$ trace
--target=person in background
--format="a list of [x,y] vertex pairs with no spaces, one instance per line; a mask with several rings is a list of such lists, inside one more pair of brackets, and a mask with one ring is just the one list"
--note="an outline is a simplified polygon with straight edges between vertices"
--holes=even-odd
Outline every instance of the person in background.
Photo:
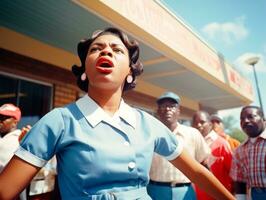
[[252,200],[266,200],[266,137],[265,120],[261,108],[256,106],[246,106],[242,108],[240,115],[240,124],[242,129],[248,136],[247,140],[242,143],[235,151],[233,155],[233,159],[230,174],[234,182],[235,193],[238,200],[247,200],[247,191],[251,191]]
[[17,129],[17,125],[20,120],[21,116],[21,112],[19,108],[12,104],[5,104],[0,107],[0,135],[1,133],[0,142],[0,173],[12,157],[13,156],[15,151],[19,146],[19,141],[18,139],[21,133],[21,129]]
[[[17,128],[17,124],[18,124],[21,118],[21,112],[20,108],[10,103],[6,103],[8,104],[3,104],[0,108],[0,174],[1,172],[12,157],[19,146],[19,138],[21,134],[21,130]],[[26,200],[26,190],[24,190],[20,195],[20,200]]]
[[147,193],[146,187],[149,181],[149,172],[154,152],[166,157],[174,166],[178,168],[192,180],[217,199],[226,200],[236,199],[226,189],[210,172],[197,162],[183,149],[181,144],[166,126],[154,117],[143,111],[130,106],[123,101],[123,92],[136,87],[136,77],[142,73],[143,67],[139,59],[139,47],[137,42],[129,40],[128,36],[117,28],[108,28],[102,31],[95,32],[91,38],[81,41],[78,45],[78,54],[81,61],[81,66],[73,65],[72,70],[77,78],[78,86],[88,94],[65,107],[53,109],[36,123],[23,139],[18,150],[0,175],[0,200],[12,199],[29,184],[31,180],[46,163],[55,155],[57,159],[58,182],[61,196],[63,200],[109,200],[113,199],[126,200],[152,200]]
[[[56,198],[56,193],[55,188],[56,189],[55,185],[56,173],[56,158],[55,156],[50,160],[49,160],[45,166],[41,168],[39,172],[35,175],[28,187],[27,190],[27,194],[28,200],[48,200],[59,199],[61,198]],[[28,125],[24,127],[23,126],[23,130],[19,137],[19,138],[20,143],[25,136],[30,130],[32,126]]]
[[[196,195],[194,190],[189,179],[181,172],[177,169],[167,160],[159,155],[155,153],[154,155],[150,172],[150,181],[147,189],[149,194],[153,200],[196,200]],[[193,158],[200,163],[204,163],[204,162],[210,154],[210,150],[204,139],[198,130],[188,126],[183,125],[178,122],[180,115],[180,97],[174,93],[170,92],[166,92],[160,96],[157,100],[158,109],[157,110],[157,114],[159,118],[172,132],[177,138],[177,139],[183,143],[184,147]]]
[[[203,111],[197,111],[193,116],[192,125],[201,132],[202,135],[209,146],[211,150],[211,155],[208,159],[208,165],[210,170],[227,189],[231,192],[233,192],[232,189],[232,180],[229,175],[231,166],[232,156],[232,152],[226,140],[218,135],[213,129],[210,116],[207,112]],[[197,198],[200,199],[204,200],[209,199],[213,199],[208,195],[197,187],[196,188],[197,194]]]
[[28,193],[29,197],[29,200],[52,200],[54,197],[55,193],[54,188],[55,190],[56,169],[56,157],[53,157],[52,159],[48,161],[46,165],[40,169],[40,170],[35,176],[32,180],[30,184]]
[[240,143],[238,140],[237,140],[233,138],[229,135],[225,133],[224,129],[224,125],[222,119],[216,114],[212,115],[211,116],[211,120],[213,128],[214,131],[219,135],[225,139],[228,143],[232,151],[241,144]]

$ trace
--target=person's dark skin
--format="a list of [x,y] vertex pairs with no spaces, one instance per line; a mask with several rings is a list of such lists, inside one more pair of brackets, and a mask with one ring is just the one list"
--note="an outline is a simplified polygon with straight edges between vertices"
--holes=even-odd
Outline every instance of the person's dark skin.
[[158,116],[163,123],[172,131],[174,131],[177,126],[177,122],[180,112],[179,106],[177,102],[174,100],[170,98],[166,98],[161,100],[158,102],[158,108],[157,112]]
[[218,120],[211,120],[212,126],[213,126],[213,130],[219,135],[224,138],[226,137],[226,135],[224,131],[224,127],[222,122]]
[[[202,135],[204,137],[209,134],[212,129],[212,123],[211,123],[209,115],[204,111],[198,111],[193,115],[192,122],[192,127],[196,128]],[[207,168],[208,170],[209,168],[209,167],[207,163],[207,160],[204,160],[201,164]]]
[[265,122],[262,116],[262,115],[259,114],[258,109],[250,107],[247,107],[241,111],[240,118],[240,124],[242,129],[249,137],[253,138],[258,136],[264,131],[265,127]]
[[[242,109],[240,116],[240,125],[242,129],[250,138],[254,138],[260,135],[265,129],[265,121],[263,117],[262,113],[258,108],[250,106],[247,106]],[[234,190],[236,194],[246,194],[246,183],[244,182],[234,182]]]
[[199,111],[197,112],[193,115],[192,126],[200,131],[203,136],[204,137],[208,135],[212,129],[212,124],[210,120],[210,118],[208,114],[209,113],[207,113],[203,111]]
[[14,118],[9,116],[1,115],[0,116],[0,133],[2,137],[6,135],[8,133],[16,129],[17,127],[17,125],[18,121]]
[[[161,122],[162,122],[172,131],[174,131],[178,125],[178,122],[177,124],[180,114],[180,107],[178,103],[174,100],[170,98],[166,98],[161,100],[158,102],[158,107],[157,114]],[[205,160],[201,162],[202,165],[208,169],[207,162],[207,160]]]

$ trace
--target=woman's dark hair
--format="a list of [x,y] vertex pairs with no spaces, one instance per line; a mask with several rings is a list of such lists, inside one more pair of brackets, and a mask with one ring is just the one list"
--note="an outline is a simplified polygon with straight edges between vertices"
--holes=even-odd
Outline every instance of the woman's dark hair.
[[130,66],[133,79],[132,83],[127,83],[125,80],[125,84],[123,90],[123,91],[127,90],[132,89],[136,86],[136,76],[140,75],[143,71],[143,66],[141,62],[139,60],[139,46],[136,40],[130,41],[127,35],[120,30],[116,28],[106,28],[105,30],[94,33],[90,39],[81,40],[78,44],[77,46],[78,54],[79,57],[81,62],[81,66],[73,65],[72,67],[72,71],[77,78],[77,84],[80,89],[86,92],[88,91],[88,83],[89,81],[87,77],[85,81],[81,81],[81,76],[85,71],[85,62],[89,48],[93,41],[100,36],[108,34],[112,34],[118,36],[121,40],[128,50],[129,54]]

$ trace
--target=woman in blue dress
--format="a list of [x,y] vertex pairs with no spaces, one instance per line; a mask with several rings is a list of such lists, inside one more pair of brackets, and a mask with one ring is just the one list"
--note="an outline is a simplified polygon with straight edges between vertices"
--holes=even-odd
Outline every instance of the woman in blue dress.
[[89,200],[109,200],[113,199],[126,200],[151,200],[146,191],[149,178],[149,171],[153,153],[155,152],[167,158],[194,182],[218,199],[234,199],[232,195],[223,187],[211,173],[191,158],[182,148],[182,144],[177,141],[171,131],[155,118],[141,110],[130,107],[123,101],[122,96],[124,91],[134,88],[136,84],[136,77],[142,73],[143,67],[139,60],[139,48],[136,41],[130,41],[123,31],[115,28],[108,28],[103,31],[98,31],[89,39],[81,41],[78,45],[78,54],[81,61],[81,66],[73,66],[72,70],[76,77],[78,86],[88,94],[75,102],[61,108],[56,108],[44,116],[30,131],[25,137],[16,153],[0,176],[0,200],[12,199],[23,190],[38,171],[55,155],[57,159],[58,182],[62,199]]

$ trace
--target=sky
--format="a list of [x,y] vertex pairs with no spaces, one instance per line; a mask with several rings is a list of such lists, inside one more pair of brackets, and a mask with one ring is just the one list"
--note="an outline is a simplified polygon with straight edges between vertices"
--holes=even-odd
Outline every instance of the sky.
[[[266,0],[160,0],[171,12],[180,18],[188,25],[205,41],[213,48],[220,53],[224,55],[226,61],[235,67],[240,73],[243,76],[250,80],[252,84],[254,93],[254,102],[251,104],[260,106],[258,98],[254,75],[252,68],[244,62],[249,58],[254,56],[258,56],[259,60],[255,67],[257,74],[258,83],[261,95],[262,102],[264,109],[264,114],[266,111],[266,21]],[[236,108],[220,111],[218,113],[221,117],[225,117],[229,115],[233,115],[239,121],[240,108]]]

